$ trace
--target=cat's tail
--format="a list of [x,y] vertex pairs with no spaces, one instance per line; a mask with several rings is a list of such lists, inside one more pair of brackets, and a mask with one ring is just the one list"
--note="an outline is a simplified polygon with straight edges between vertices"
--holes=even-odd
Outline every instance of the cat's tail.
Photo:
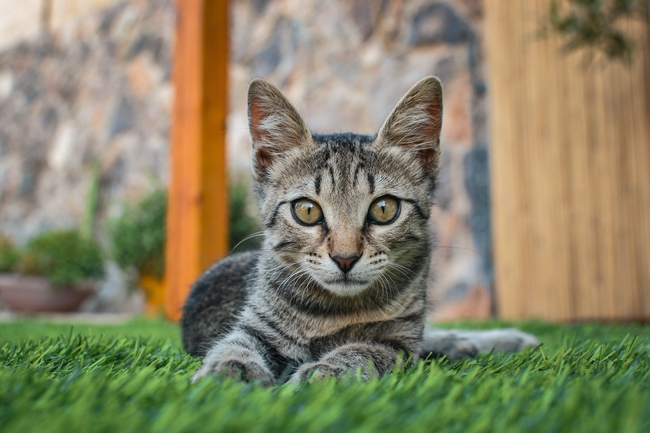
[[453,329],[449,330],[433,328],[426,326],[424,332],[421,358],[446,356],[450,360],[475,357],[478,352],[489,352],[493,350],[499,352],[515,352],[539,346],[540,342],[533,335],[511,328],[484,330],[461,330]]

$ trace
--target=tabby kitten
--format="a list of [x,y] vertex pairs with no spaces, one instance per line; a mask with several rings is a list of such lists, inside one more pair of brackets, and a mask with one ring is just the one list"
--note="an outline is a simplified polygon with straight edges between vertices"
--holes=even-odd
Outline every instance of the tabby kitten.
[[533,337],[512,329],[481,332],[425,330],[426,286],[431,249],[428,226],[440,157],[439,139],[442,121],[442,87],[437,78],[429,76],[416,83],[397,105],[376,136],[349,134],[318,135],[310,132],[301,117],[277,88],[258,78],[249,86],[248,111],[254,178],[264,226],[264,240],[261,251],[234,255],[215,264],[195,283],[182,313],[183,345],[190,354],[205,357],[193,380],[213,373],[270,385],[288,380],[298,381],[359,372],[365,378],[379,377],[394,367],[399,355],[413,360],[431,353],[455,358],[474,355],[478,350],[517,350],[537,343]]

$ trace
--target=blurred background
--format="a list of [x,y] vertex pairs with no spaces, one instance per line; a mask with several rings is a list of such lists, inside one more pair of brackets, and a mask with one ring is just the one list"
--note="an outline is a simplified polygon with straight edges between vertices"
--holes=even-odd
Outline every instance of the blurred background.
[[[199,104],[212,104],[210,86],[217,81],[227,88],[226,110],[214,135],[225,134],[223,161],[207,158],[201,167],[225,173],[225,187],[206,178],[205,188],[227,188],[217,199],[229,216],[226,254],[248,235],[259,230],[251,186],[246,105],[247,84],[260,76],[277,85],[299,110],[313,131],[375,133],[400,97],[419,79],[433,73],[444,85],[443,156],[432,229],[437,234],[430,290],[435,320],[498,316],[508,318],[650,320],[650,67],[647,0],[582,1],[422,0],[233,0],[210,12],[202,1],[142,0],[0,0],[0,200],[0,271],[13,274],[42,274],[61,282],[90,278],[101,282],[79,307],[85,312],[159,312],[171,283],[164,259],[165,227],[178,227],[178,218],[166,223],[168,192],[175,182],[172,168],[184,159],[182,102],[187,92],[198,91]],[[204,86],[188,90],[179,78],[189,63],[204,71],[222,67],[226,75],[197,74]],[[82,251],[87,260],[62,277],[52,275],[63,267],[56,260]],[[225,49],[210,34],[227,21]],[[170,202],[181,209],[185,202],[172,192]],[[58,238],[46,238],[52,230],[69,230]],[[256,246],[252,240],[241,244],[235,252]],[[188,55],[196,40],[197,59]],[[6,300],[0,300],[2,309],[13,310]]]

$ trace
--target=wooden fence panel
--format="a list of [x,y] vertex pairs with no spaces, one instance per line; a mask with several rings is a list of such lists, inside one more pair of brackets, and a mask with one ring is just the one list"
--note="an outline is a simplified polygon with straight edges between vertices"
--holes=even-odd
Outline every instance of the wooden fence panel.
[[523,1],[487,0],[486,5],[486,32],[492,108],[491,173],[496,293],[499,314],[506,319],[536,317],[561,321],[595,319],[628,320],[649,320],[650,316],[650,52],[647,23],[629,22],[626,29],[636,43],[632,66],[597,57],[590,62],[583,52],[564,54],[560,37],[541,39],[535,36],[549,12],[549,0],[529,0]]

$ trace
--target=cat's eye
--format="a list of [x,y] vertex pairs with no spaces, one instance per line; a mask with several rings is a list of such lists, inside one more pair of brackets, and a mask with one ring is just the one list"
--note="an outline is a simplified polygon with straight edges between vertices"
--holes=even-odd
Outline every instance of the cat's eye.
[[390,196],[383,196],[373,201],[368,212],[368,218],[370,222],[377,224],[390,224],[399,216],[400,210],[400,203],[398,199]]
[[292,203],[292,213],[295,219],[300,223],[306,225],[314,225],[323,221],[323,215],[322,210],[318,204],[308,199],[299,199]]

